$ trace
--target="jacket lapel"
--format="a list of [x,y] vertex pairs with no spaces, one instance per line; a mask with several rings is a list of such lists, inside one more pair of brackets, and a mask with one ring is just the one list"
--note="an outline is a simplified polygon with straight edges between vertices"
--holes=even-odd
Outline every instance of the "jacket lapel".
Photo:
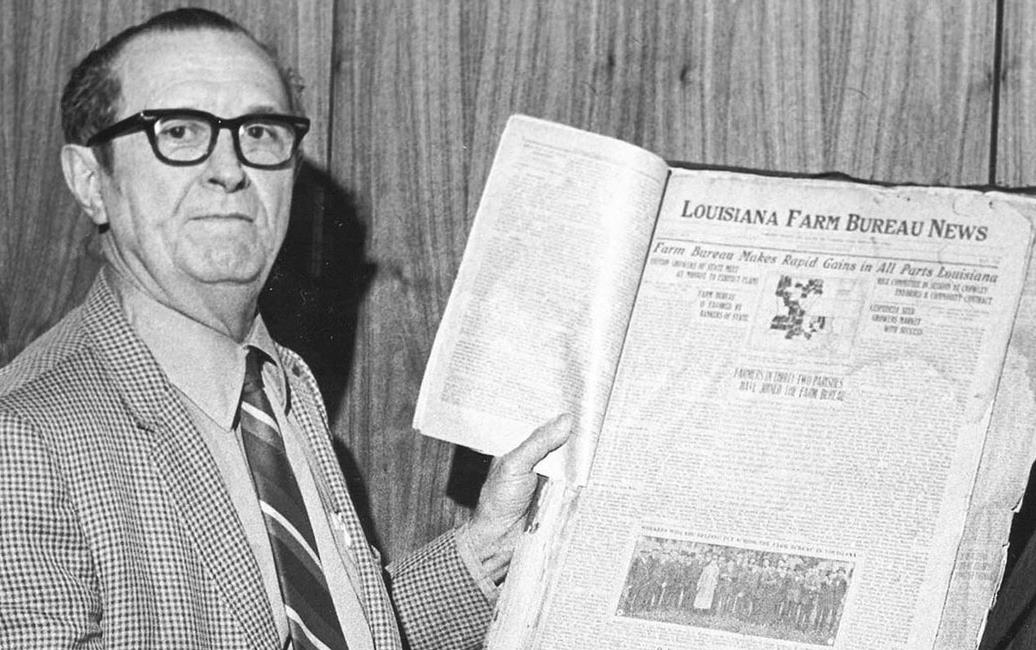
[[106,363],[111,378],[140,429],[149,433],[152,456],[181,518],[179,523],[189,532],[197,555],[253,647],[277,647],[278,640],[260,572],[215,462],[175,391],[142,341],[134,334],[102,272],[85,303],[84,326]]
[[378,650],[394,650],[402,647],[394,612],[383,580],[380,560],[367,542],[351,499],[339,464],[332,448],[326,414],[315,379],[306,367],[293,352],[278,346],[282,367],[286,369],[292,397],[292,412],[301,429],[312,456],[318,465],[313,468],[316,479],[324,484],[337,517],[341,520],[354,543],[352,547],[361,581],[361,588],[375,645]]

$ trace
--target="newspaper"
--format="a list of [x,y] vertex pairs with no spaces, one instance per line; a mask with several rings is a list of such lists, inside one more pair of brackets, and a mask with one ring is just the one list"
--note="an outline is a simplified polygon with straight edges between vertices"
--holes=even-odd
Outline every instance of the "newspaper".
[[[479,449],[500,452],[559,409],[578,412],[582,447],[568,468],[570,482],[549,489],[535,530],[519,549],[487,648],[524,648],[611,648],[974,648],[999,578],[1010,513],[1019,498],[1032,448],[1025,431],[998,420],[995,437],[987,434],[1029,253],[1031,201],[993,193],[941,188],[895,187],[699,170],[659,170],[656,158],[629,152],[611,140],[540,122],[518,121],[504,136],[422,388],[415,427]],[[630,248],[600,243],[569,223],[606,213],[587,232],[626,229],[639,239]],[[640,180],[635,200],[610,177],[601,182],[602,172]],[[487,318],[520,321],[520,326],[482,326]],[[523,211],[517,189],[540,207]],[[503,284],[472,291],[487,276]],[[603,303],[622,303],[605,317]],[[1023,372],[1010,358],[1006,373]]]
[[[580,647],[580,639],[593,638],[600,648],[706,647],[767,648],[782,643],[856,648],[932,648],[962,532],[1011,322],[1028,241],[1027,221],[979,194],[968,198],[982,205],[960,205],[961,197],[934,190],[889,190],[825,184],[798,195],[779,179],[758,179],[756,190],[746,190],[741,178],[673,172],[636,303],[595,463],[575,523],[534,647]],[[900,228],[931,223],[956,212],[967,214],[973,238],[932,243],[897,234]],[[790,235],[783,229],[798,205],[825,205],[827,219],[842,217],[841,227]],[[876,214],[911,215],[888,234],[845,231],[863,205]],[[735,197],[748,204],[769,204],[749,221],[699,219],[700,205],[725,206]]]

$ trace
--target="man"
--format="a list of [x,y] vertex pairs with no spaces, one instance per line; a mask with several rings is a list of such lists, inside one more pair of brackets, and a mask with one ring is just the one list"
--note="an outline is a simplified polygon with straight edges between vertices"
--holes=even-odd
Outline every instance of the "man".
[[312,374],[296,355],[271,341],[255,304],[286,231],[299,143],[307,128],[286,75],[250,34],[218,14],[194,9],[169,12],[120,34],[91,54],[73,72],[61,103],[67,141],[61,159],[68,186],[100,230],[106,263],[86,301],[0,372],[0,648],[399,648],[402,635],[413,648],[477,646],[535,486],[532,465],[565,440],[569,421],[563,417],[537,430],[526,443],[494,464],[473,519],[392,568],[387,590],[376,553],[366,544],[331,448],[326,418]]
[[707,555],[706,563],[699,578],[693,603],[693,608],[696,613],[710,614],[714,613],[714,597],[718,585],[720,570],[716,555],[710,551]]

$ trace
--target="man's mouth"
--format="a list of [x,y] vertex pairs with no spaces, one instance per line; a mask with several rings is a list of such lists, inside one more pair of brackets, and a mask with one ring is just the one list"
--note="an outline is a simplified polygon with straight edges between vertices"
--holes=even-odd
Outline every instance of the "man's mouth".
[[192,217],[192,220],[220,222],[221,221],[237,221],[252,222],[254,219],[248,215],[238,212],[232,212],[230,213],[209,213]]

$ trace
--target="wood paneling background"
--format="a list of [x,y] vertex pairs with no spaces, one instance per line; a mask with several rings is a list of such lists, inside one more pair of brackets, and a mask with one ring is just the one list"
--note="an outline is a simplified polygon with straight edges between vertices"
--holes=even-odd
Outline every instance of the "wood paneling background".
[[[464,519],[486,462],[482,458],[412,434],[409,424],[421,376],[503,123],[512,112],[524,112],[626,139],[674,160],[798,172],[836,171],[870,180],[948,184],[1033,184],[1036,11],[1020,0],[1004,0],[1001,34],[997,3],[981,0],[936,4],[925,0],[754,2],[554,0],[304,0],[297,3],[213,1],[199,3],[226,12],[271,44],[307,81],[305,103],[315,126],[305,145],[309,161],[299,180],[291,230],[262,305],[275,335],[299,350],[318,374],[345,466],[372,535],[390,559]],[[0,2],[0,208],[0,365],[6,362],[82,297],[98,265],[88,224],[60,186],[58,97],[68,71],[87,51],[120,29],[176,2],[101,0],[55,2]],[[1002,42],[1003,74],[997,78],[997,44]]]

